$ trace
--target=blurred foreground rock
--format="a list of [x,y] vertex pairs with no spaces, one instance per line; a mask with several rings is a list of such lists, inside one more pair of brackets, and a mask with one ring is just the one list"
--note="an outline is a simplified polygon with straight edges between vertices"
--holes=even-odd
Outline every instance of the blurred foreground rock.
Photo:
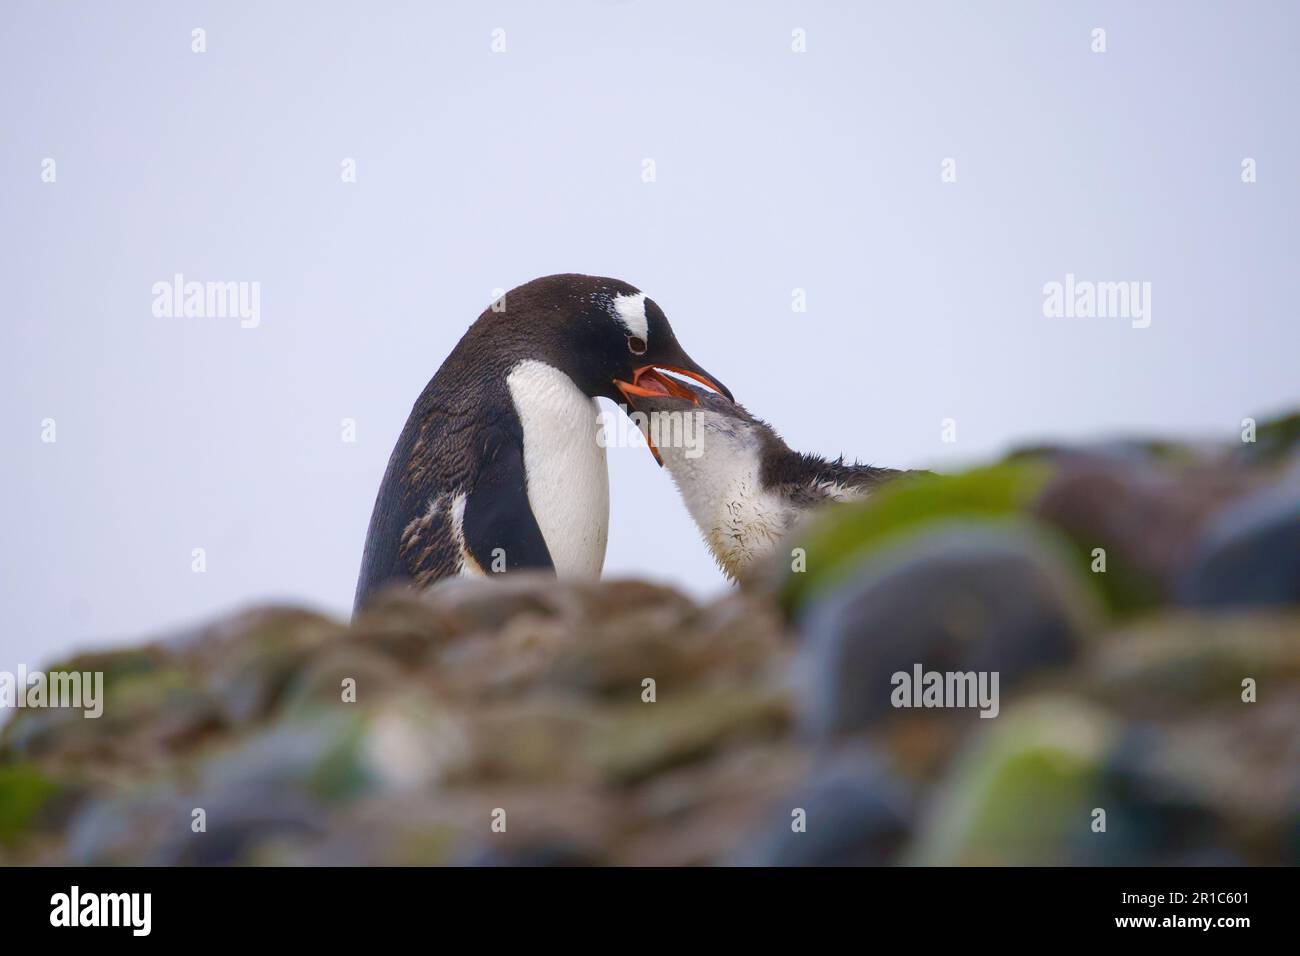
[[[703,605],[673,590],[633,580],[574,585],[531,574],[444,582],[425,594],[391,591],[350,625],[294,608],[252,609],[158,643],[60,661],[45,669],[104,672],[103,717],[55,708],[12,712],[0,733],[0,864],[263,864],[678,865],[1300,863],[1300,479],[1292,418],[1261,426],[1260,449],[1186,447],[1155,443],[1026,451],[988,469],[888,486],[867,502],[823,513],[744,587]],[[914,671],[997,673],[996,708],[898,706],[895,676]]]

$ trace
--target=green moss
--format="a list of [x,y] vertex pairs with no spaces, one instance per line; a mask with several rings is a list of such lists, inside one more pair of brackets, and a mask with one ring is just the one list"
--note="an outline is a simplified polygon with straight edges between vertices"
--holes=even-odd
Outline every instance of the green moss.
[[174,694],[192,692],[195,688],[195,683],[185,669],[174,665],[150,671],[114,675],[111,679],[105,675],[105,711],[152,712]]
[[1273,461],[1278,460],[1294,452],[1300,445],[1300,410],[1257,423],[1254,451],[1255,456],[1265,461]]
[[319,723],[328,730],[328,742],[323,748],[307,782],[308,789],[327,801],[345,801],[367,790],[372,782],[362,760],[362,748],[366,735],[366,724],[362,719],[352,716],[340,717],[332,715]]
[[930,865],[1048,865],[1067,861],[1068,854],[1090,834],[1091,810],[1097,803],[1103,764],[1114,734],[1109,721],[1102,713],[1074,699],[1048,699],[1029,703],[1004,716],[1002,726],[988,729],[958,761],[955,770],[943,786],[943,795],[928,831],[921,836],[912,862]]
[[452,827],[445,825],[434,825],[418,829],[402,831],[401,841],[394,849],[394,862],[401,866],[420,866],[447,865],[452,861],[459,834]]
[[796,543],[806,551],[806,571],[785,573],[779,592],[780,602],[789,614],[819,593],[845,579],[864,559],[932,523],[960,519],[1000,518],[1025,511],[1052,473],[1051,466],[1034,460],[995,465],[951,476],[925,476],[901,479],[884,487],[864,502],[825,510]]
[[11,844],[17,841],[25,832],[46,801],[58,791],[58,786],[36,770],[22,765],[0,767],[0,842]]
[[47,673],[58,672],[103,672],[106,687],[116,681],[148,675],[163,665],[168,656],[157,647],[148,646],[138,649],[104,652],[86,652],[43,668]]
[[[1051,525],[1069,546],[1072,558],[1078,570],[1080,579],[1088,583],[1109,613],[1117,618],[1126,618],[1163,604],[1166,599],[1161,582],[1150,574],[1135,567],[1124,559],[1122,548],[1096,534],[1080,534],[1055,524]],[[1093,558],[1092,550],[1101,545],[1107,550],[1106,573],[1092,573]]]

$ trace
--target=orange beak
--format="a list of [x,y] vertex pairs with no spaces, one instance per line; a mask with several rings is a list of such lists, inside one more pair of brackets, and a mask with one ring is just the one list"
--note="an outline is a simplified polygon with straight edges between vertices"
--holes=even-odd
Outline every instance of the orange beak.
[[715,391],[721,391],[720,387],[705,376],[679,367],[646,365],[636,369],[631,384],[616,378],[613,383],[634,407],[635,397],[644,396],[666,395],[688,400],[698,405],[698,399],[692,391],[674,379],[659,372],[660,368],[691,378]]
[[[658,396],[666,395],[687,400],[699,406],[699,399],[693,391],[674,379],[662,373],[661,369],[685,376],[729,398],[730,394],[725,388],[700,372],[675,366],[661,365],[647,365],[634,370],[632,383],[614,378],[614,384],[627,400],[629,405],[635,408],[637,397]],[[646,442],[656,461],[662,467],[664,461],[649,435],[645,435]]]

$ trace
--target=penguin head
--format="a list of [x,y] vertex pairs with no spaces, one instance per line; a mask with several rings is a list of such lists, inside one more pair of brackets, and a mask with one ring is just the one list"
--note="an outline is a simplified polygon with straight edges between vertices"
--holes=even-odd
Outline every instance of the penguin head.
[[[680,345],[662,308],[637,288],[616,279],[566,273],[534,280],[506,294],[502,322],[527,336],[528,357],[539,359],[562,371],[589,397],[605,397],[617,403],[631,403],[635,397],[652,394],[670,395],[696,402],[696,392],[665,372],[690,378],[732,400],[731,392],[690,357]],[[522,314],[528,317],[521,330],[518,317]]]

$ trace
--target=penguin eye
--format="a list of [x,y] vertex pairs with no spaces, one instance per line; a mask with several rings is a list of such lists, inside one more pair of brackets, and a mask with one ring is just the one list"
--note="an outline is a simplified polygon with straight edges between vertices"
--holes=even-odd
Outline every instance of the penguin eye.
[[643,355],[647,349],[647,344],[644,339],[634,335],[629,335],[627,339],[628,348],[633,355]]

